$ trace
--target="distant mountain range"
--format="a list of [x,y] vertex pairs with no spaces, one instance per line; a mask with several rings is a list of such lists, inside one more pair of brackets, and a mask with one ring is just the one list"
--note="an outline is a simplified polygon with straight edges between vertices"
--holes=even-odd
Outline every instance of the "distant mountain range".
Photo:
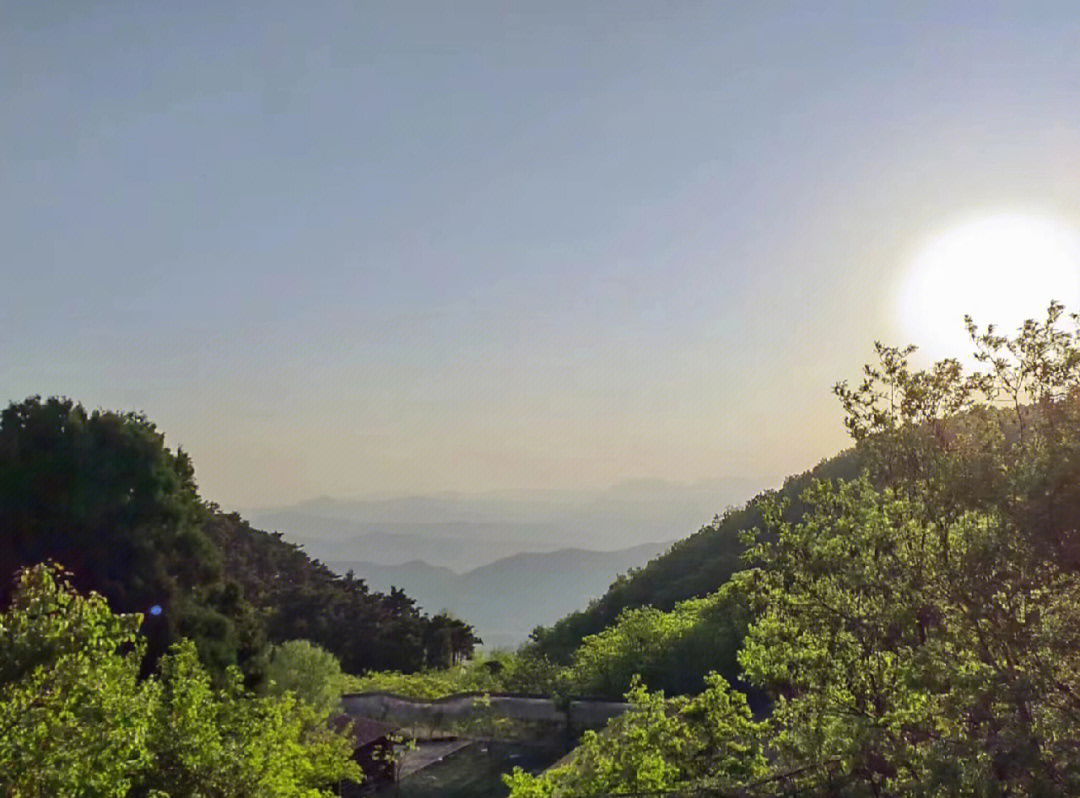
[[[282,511],[263,516],[256,522],[258,526],[283,532],[287,539],[302,546],[309,555],[325,562],[360,560],[382,565],[397,565],[421,559],[461,572],[529,548],[540,551],[558,549],[558,544],[545,542],[554,536],[551,529],[538,525],[499,524],[354,522],[322,518],[292,511]],[[297,534],[290,530],[303,530],[308,534]]]
[[731,478],[687,485],[656,480],[636,480],[602,490],[503,492],[342,500],[324,497],[283,508],[256,509],[246,514],[257,527],[281,532],[287,540],[302,545],[306,553],[340,571],[351,569],[377,590],[401,587],[429,613],[447,609],[474,625],[487,645],[514,645],[523,641],[536,625],[552,623],[604,593],[617,574],[644,564],[669,547],[671,542],[691,534],[728,507],[740,504],[770,484],[766,479]]
[[514,647],[523,642],[535,626],[550,624],[604,594],[618,574],[645,564],[668,548],[668,543],[652,543],[621,550],[604,552],[579,549],[565,549],[549,552],[519,553],[460,574],[446,567],[434,566],[418,560],[397,565],[381,565],[364,561],[330,561],[329,566],[340,573],[351,570],[374,590],[387,591],[392,587],[402,588],[427,612],[433,614],[445,609],[471,623],[489,647]]
[[620,484],[606,490],[502,492],[348,500],[320,498],[283,508],[255,509],[244,514],[258,527],[282,532],[288,540],[301,544],[310,555],[328,562],[361,561],[382,565],[397,565],[417,560],[463,572],[520,552],[541,552],[569,548],[616,550],[685,537],[731,505],[740,504],[771,483],[766,479],[731,478],[687,485],[653,480],[639,480]]

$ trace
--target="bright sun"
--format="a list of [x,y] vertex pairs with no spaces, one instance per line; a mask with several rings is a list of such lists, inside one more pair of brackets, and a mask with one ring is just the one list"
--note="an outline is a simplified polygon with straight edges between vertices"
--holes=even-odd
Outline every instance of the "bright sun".
[[1080,238],[1066,226],[1043,217],[1018,213],[1001,213],[974,218],[929,238],[918,248],[899,287],[898,306],[900,319],[910,340],[932,358],[965,356],[973,350],[963,324],[963,314],[970,314],[980,327],[992,322],[1002,333],[1015,331],[1027,318],[1043,319],[1050,300],[1064,302],[1067,312],[1080,311]]

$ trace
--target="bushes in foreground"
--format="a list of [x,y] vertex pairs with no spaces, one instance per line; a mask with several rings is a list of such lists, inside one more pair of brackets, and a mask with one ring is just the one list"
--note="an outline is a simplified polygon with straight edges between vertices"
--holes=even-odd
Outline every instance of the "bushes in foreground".
[[75,797],[128,798],[240,798],[263,796],[286,798],[330,798],[337,782],[362,778],[352,758],[351,741],[327,728],[327,712],[297,699],[293,693],[257,696],[245,691],[239,671],[230,668],[225,686],[215,688],[191,641],[181,640],[169,649],[155,675],[139,679],[147,642],[139,632],[141,616],[115,614],[99,594],[79,595],[57,568],[42,565],[20,571],[10,605],[0,616],[0,794],[15,798]]
[[409,674],[389,671],[373,671],[359,677],[346,675],[344,679],[344,693],[386,692],[406,697],[433,700],[463,693],[513,692],[526,693],[550,693],[555,690],[560,670],[544,660],[525,654],[497,651],[476,656],[452,667]]

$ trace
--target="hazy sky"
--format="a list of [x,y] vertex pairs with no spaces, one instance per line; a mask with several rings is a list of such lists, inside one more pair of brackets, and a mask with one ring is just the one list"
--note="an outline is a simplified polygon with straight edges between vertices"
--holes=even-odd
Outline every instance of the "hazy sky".
[[0,4],[0,374],[4,400],[61,393],[94,407],[143,410],[193,456],[204,494],[228,506],[277,504],[321,494],[589,486],[646,476],[678,480],[785,473],[807,467],[846,443],[831,383],[857,374],[875,339],[906,341],[895,310],[895,285],[921,239],[981,209],[1022,208],[1080,223],[1080,6],[1069,3],[748,3],[146,2],[3,0]]

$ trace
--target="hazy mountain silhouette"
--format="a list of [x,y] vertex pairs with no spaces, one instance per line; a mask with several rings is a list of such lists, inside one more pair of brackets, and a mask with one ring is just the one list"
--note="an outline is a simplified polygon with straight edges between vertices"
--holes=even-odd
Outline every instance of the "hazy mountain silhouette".
[[[309,555],[325,562],[356,559],[389,566],[422,560],[461,571],[504,557],[518,553],[529,544],[529,534],[535,534],[534,548],[540,550],[555,550],[558,544],[545,544],[546,531],[531,528],[524,530],[508,525],[491,525],[354,523],[291,513],[268,516],[260,523],[283,533],[287,539],[302,546]],[[331,530],[349,530],[350,536],[339,539],[328,538]],[[483,536],[501,534],[518,535],[518,539],[502,540]],[[312,536],[289,534],[290,529],[307,529]]]
[[286,539],[302,545],[306,552],[342,572],[351,569],[375,589],[402,588],[427,611],[449,610],[475,626],[487,645],[513,645],[524,640],[535,626],[551,624],[603,594],[618,574],[642,565],[731,506],[742,503],[768,485],[769,480],[734,478],[687,484],[638,479],[601,490],[523,491],[352,499],[318,498],[288,507],[249,512],[255,525],[282,532]]
[[381,565],[399,565],[416,559],[462,572],[520,552],[538,552],[569,548],[609,551],[684,537],[730,505],[740,504],[771,483],[769,479],[731,478],[687,484],[657,480],[636,480],[600,490],[546,491],[505,491],[477,494],[450,494],[346,500],[322,497],[283,508],[252,510],[246,514],[259,527],[282,532],[290,540],[302,544],[310,555],[326,561],[363,561]]
[[396,565],[384,565],[363,561],[333,561],[328,564],[340,573],[351,570],[376,590],[389,590],[392,586],[402,588],[428,612],[448,610],[472,624],[488,646],[515,646],[524,641],[535,626],[550,624],[603,594],[618,574],[643,565],[668,548],[669,543],[651,543],[615,551],[564,549],[548,552],[519,553],[460,574],[447,567],[440,567],[418,560]]

